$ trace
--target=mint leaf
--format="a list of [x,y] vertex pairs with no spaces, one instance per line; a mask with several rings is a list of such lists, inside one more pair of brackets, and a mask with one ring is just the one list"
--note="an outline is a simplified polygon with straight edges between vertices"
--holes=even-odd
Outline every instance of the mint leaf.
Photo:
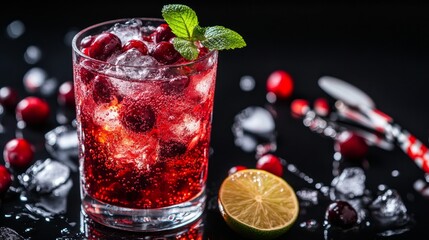
[[198,25],[198,19],[195,12],[189,7],[185,5],[179,4],[172,4],[166,5],[162,8],[162,15],[164,19],[170,27],[172,31],[177,37],[192,40],[194,28]]
[[212,27],[207,27],[204,32],[205,40],[200,41],[203,45],[211,50],[220,50],[241,48],[247,45],[241,35],[234,31],[230,29],[226,28],[222,26],[214,26]]
[[194,42],[184,39],[178,38],[174,38],[173,41],[174,48],[185,58],[189,60],[193,60],[197,58],[199,53],[197,46],[194,43]]

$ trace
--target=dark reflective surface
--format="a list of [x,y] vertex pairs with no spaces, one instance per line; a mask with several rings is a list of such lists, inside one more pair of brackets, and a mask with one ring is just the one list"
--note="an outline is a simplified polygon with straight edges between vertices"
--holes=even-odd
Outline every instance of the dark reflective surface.
[[[201,26],[222,25],[234,29],[246,39],[248,46],[242,49],[220,53],[212,138],[212,152],[209,169],[207,209],[200,221],[189,227],[164,234],[165,239],[241,239],[224,222],[218,210],[216,198],[220,185],[231,166],[242,165],[252,168],[256,165],[256,151],[245,151],[236,144],[233,131],[234,117],[247,106],[258,106],[268,109],[274,116],[277,147],[271,150],[286,161],[288,167],[283,176],[296,191],[310,189],[320,194],[317,203],[301,201],[301,211],[296,223],[281,239],[416,239],[424,234],[428,223],[429,197],[423,193],[428,180],[423,171],[400,149],[387,150],[371,146],[364,162],[338,161],[334,159],[333,139],[312,131],[290,113],[290,104],[293,99],[304,98],[312,102],[319,97],[325,97],[334,103],[317,85],[317,79],[323,75],[333,75],[353,84],[369,94],[379,109],[388,114],[425,144],[429,144],[429,118],[427,92],[428,87],[429,41],[428,5],[387,3],[362,5],[334,4],[302,4],[277,5],[250,3],[245,5],[189,4],[197,12]],[[62,124],[69,124],[74,114],[66,111],[68,118],[61,114],[66,110],[57,103],[56,92],[59,83],[72,80],[70,37],[77,30],[103,20],[121,17],[146,16],[160,17],[161,3],[145,7],[137,5],[127,13],[108,6],[95,16],[96,7],[88,6],[80,15],[61,9],[51,12],[34,7],[35,13],[29,14],[15,8],[1,15],[0,30],[0,70],[2,77],[1,86],[10,85],[19,90],[20,98],[31,95],[41,96],[48,100],[52,110],[49,123],[42,127],[18,129],[14,115],[6,111],[0,118],[5,131],[0,136],[0,147],[15,136],[25,136],[36,146],[35,160],[53,157],[45,148],[45,133]],[[80,212],[78,172],[71,170],[72,185],[58,214],[43,215],[41,211],[35,211],[32,204],[40,200],[21,193],[22,189],[15,177],[13,187],[1,200],[0,227],[9,227],[26,239],[164,239],[160,236],[149,236],[112,230],[84,219]],[[367,176],[365,184],[372,197],[380,190],[390,188],[397,190],[411,218],[405,227],[383,227],[370,216],[363,223],[363,229],[344,232],[324,226],[324,212],[331,200],[322,194],[320,186],[329,186],[337,173],[348,166],[360,166]],[[292,98],[271,103],[266,98],[265,82],[269,74],[276,69],[284,69],[294,77],[295,88]],[[22,84],[24,76],[32,67],[39,67],[45,71],[51,85],[33,92]],[[12,39],[7,33],[8,25],[18,19],[26,26],[21,36]],[[254,88],[240,88],[240,78],[247,75],[255,79]],[[72,168],[78,163],[73,156],[67,163]],[[16,177],[23,172],[14,171]]]

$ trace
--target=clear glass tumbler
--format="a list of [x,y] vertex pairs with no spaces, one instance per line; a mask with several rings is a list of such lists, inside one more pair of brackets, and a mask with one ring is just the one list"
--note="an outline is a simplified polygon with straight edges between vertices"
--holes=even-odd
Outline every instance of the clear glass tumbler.
[[202,215],[205,205],[205,188],[207,176],[211,125],[218,56],[218,52],[200,48],[199,58],[193,61],[188,61],[169,49],[169,40],[172,34],[165,30],[165,23],[162,19],[135,18],[108,21],[88,27],[77,33],[73,40],[73,63],[79,145],[79,159],[81,186],[82,209],[84,213],[99,223],[118,229],[146,232],[174,229],[192,222]]

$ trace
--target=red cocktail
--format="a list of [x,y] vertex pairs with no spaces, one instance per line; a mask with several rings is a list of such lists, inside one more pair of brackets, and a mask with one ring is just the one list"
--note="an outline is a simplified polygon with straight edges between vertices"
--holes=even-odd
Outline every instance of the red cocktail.
[[80,145],[79,151],[83,208],[84,212],[96,220],[106,225],[127,230],[148,231],[173,228],[181,226],[200,216],[204,208],[205,197],[204,192],[208,164],[211,124],[217,64],[218,51],[210,51],[202,45],[198,46],[198,59],[190,61],[184,58],[174,49],[171,40],[175,36],[162,19],[123,19],[103,23],[90,27],[78,33],[73,41],[73,61],[75,94],[76,98],[78,130]]

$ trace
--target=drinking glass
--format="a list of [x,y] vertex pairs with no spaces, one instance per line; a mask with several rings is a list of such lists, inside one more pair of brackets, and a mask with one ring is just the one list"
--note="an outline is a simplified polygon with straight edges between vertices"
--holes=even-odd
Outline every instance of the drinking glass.
[[[92,219],[104,225],[123,230],[146,232],[166,230],[180,227],[192,222],[200,217],[204,211],[206,198],[205,191],[208,166],[210,137],[218,56],[218,51],[207,51],[196,60],[191,61],[185,60],[169,64],[158,63],[150,54],[156,46],[153,34],[157,27],[165,23],[162,19],[144,18],[112,20],[93,25],[78,32],[73,39],[73,68],[76,108],[76,116],[79,144],[79,159],[82,211]],[[137,39],[147,44],[148,54],[142,54],[134,49],[125,51],[123,48],[105,59],[90,58],[87,47],[100,32],[111,32],[120,38],[123,47],[132,39]],[[103,51],[112,48],[111,41],[101,41]]]

